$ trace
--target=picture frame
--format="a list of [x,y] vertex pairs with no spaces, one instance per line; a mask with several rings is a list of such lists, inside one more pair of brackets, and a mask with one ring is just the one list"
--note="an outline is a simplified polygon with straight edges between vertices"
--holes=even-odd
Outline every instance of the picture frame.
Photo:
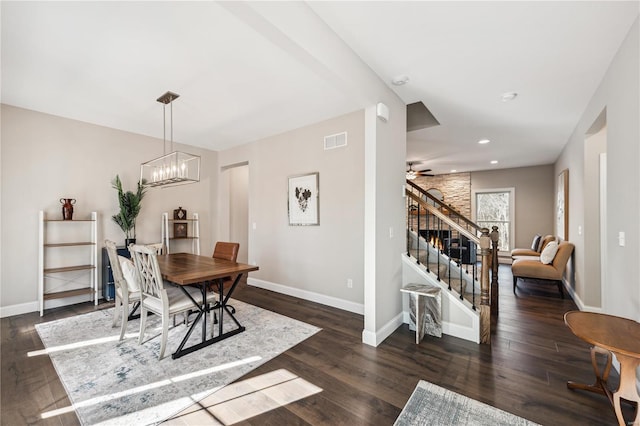
[[173,213],[173,219],[176,220],[183,220],[187,218],[187,211],[179,207],[179,208],[174,210]]
[[186,238],[188,235],[188,225],[185,221],[180,223],[174,223],[173,226],[173,238]]
[[288,214],[290,226],[310,226],[319,225],[319,173],[315,172],[301,175],[291,176],[288,179]]
[[556,211],[556,223],[557,235],[564,240],[568,240],[569,238],[568,216],[569,184],[568,180],[569,178],[569,170],[566,169],[559,173],[557,180]]

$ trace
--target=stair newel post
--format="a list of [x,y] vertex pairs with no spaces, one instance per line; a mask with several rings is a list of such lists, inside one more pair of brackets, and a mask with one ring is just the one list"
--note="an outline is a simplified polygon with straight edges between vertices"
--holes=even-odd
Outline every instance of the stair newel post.
[[[477,261],[474,260],[472,267],[472,306],[473,310],[476,310],[475,297],[475,287],[477,280]],[[471,244],[475,245],[474,241]],[[477,251],[477,245],[476,247],[476,253]]]
[[[437,280],[441,282],[441,270],[440,266],[441,262],[441,255],[443,252],[439,246],[444,242],[441,240],[442,232],[442,221],[438,216],[437,223],[438,221],[437,231],[438,238],[434,238],[434,246],[436,249],[437,254],[438,252],[437,259]],[[451,286],[449,281],[449,290],[451,290]]]
[[[430,253],[428,237],[428,231],[427,233],[427,238],[425,239],[426,245],[425,243],[426,251],[426,271],[430,273],[430,267],[429,269],[430,261]],[[426,210],[425,217],[425,229],[428,230],[430,226],[430,221],[434,220],[430,217],[430,215],[429,210]]]
[[490,251],[491,239],[487,228],[481,228],[480,245],[480,252],[482,261],[481,272],[481,291],[480,314],[480,343],[489,344],[491,343],[491,319],[489,269],[490,267]]
[[490,236],[492,243],[492,265],[491,288],[491,314],[497,317],[499,312],[498,303],[499,298],[498,271],[499,266],[498,259],[498,250],[499,232],[497,226],[492,226],[492,231]]
[[[417,215],[416,213],[417,220],[416,233],[417,251],[416,258],[416,262],[419,266],[420,262],[420,228],[420,222],[421,217],[420,213],[421,209],[420,205],[418,202],[417,209]],[[427,252],[428,254],[428,249]]]
[[411,200],[405,193],[405,197],[407,204],[407,221],[406,230],[407,252],[407,256],[410,256],[411,240],[411,236],[410,232],[411,226]]

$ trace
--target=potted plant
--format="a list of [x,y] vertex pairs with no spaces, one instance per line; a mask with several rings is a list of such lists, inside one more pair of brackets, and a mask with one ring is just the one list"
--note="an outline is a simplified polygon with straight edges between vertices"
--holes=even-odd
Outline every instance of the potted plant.
[[113,215],[112,219],[118,224],[125,234],[125,246],[136,242],[136,229],[135,231],[136,220],[141,208],[141,202],[144,196],[146,190],[144,180],[138,182],[136,193],[123,190],[121,180],[117,174],[115,178],[112,182],[112,187],[117,190],[120,210],[118,214]]

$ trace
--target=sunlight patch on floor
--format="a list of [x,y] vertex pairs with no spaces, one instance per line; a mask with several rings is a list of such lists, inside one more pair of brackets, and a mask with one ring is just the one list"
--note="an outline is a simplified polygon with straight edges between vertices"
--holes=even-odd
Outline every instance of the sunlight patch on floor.
[[[174,383],[192,379],[195,377],[202,376],[218,372],[226,369],[230,369],[242,365],[260,361],[262,358],[258,356],[253,356],[244,359],[212,367],[194,372],[155,382],[129,389],[119,392],[101,396],[82,401],[67,407],[41,413],[41,418],[45,419],[73,411],[76,409],[101,403],[119,398],[130,396],[142,392],[168,385]],[[206,392],[216,391],[211,389]]]
[[[86,340],[65,345],[49,347],[44,349],[26,352],[28,357],[32,357],[70,350],[77,349],[93,345],[97,345],[111,342],[119,340],[119,333],[111,336],[96,339]],[[162,326],[156,327],[148,327],[145,331],[145,336],[149,333],[155,333],[154,335],[144,340],[145,342],[154,338],[160,335],[162,331]],[[126,333],[123,340],[134,338],[138,339],[140,333],[136,332],[134,333]],[[170,331],[173,327],[169,327]]]
[[284,369],[280,369],[231,384],[224,387],[195,404],[166,423],[170,425],[183,425],[216,424],[231,425],[318,393],[322,392],[322,388],[318,387],[311,383]]
[[[111,342],[119,340],[119,334],[114,335],[96,339],[86,340],[78,342],[65,345],[51,347],[39,350],[27,352],[27,356],[31,357],[43,355],[47,355],[55,352],[59,352],[81,348],[93,345],[97,345]],[[127,338],[136,337],[139,335],[136,333],[134,334],[128,334],[124,336]]]

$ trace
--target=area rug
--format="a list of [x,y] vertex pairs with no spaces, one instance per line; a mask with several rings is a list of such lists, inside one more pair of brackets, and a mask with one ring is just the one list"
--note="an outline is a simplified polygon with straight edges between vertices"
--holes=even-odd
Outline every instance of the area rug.
[[[129,321],[125,340],[119,343],[119,327],[111,328],[113,308],[35,325],[46,349],[27,354],[31,356],[49,355],[72,403],[71,407],[57,409],[42,414],[43,418],[54,417],[60,412],[75,410],[83,425],[111,424],[147,425],[159,423],[216,391],[319,331],[316,327],[233,299],[230,303],[237,309],[236,318],[246,327],[246,331],[175,360],[171,359],[171,353],[176,350],[186,331],[186,326],[182,324],[170,328],[165,358],[158,360],[160,341],[160,317],[148,316],[146,337],[142,345],[138,345],[139,320]],[[201,329],[199,324],[190,339],[198,339]],[[224,322],[225,327],[236,328],[228,316]]]
[[494,426],[500,425],[507,426],[518,426],[522,425],[533,426],[537,424],[512,414],[425,381],[420,381],[401,413],[394,424],[395,426],[420,425],[440,426],[451,425]]

